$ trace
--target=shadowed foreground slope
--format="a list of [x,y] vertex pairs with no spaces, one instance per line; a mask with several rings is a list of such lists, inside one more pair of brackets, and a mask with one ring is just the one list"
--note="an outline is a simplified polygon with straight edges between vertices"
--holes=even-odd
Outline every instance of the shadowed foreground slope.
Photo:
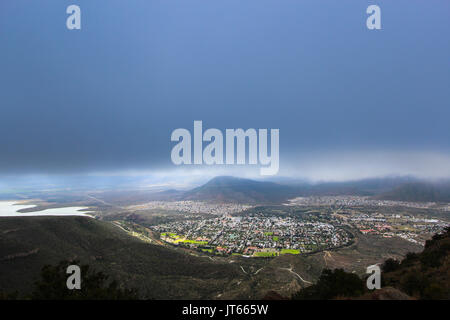
[[18,291],[20,297],[32,290],[33,284],[38,278],[42,267],[47,264],[55,265],[64,260],[79,260],[81,264],[88,264],[97,270],[102,271],[113,279],[132,288],[137,288],[143,297],[160,299],[189,298],[212,298],[241,273],[237,265],[215,262],[207,258],[196,257],[180,252],[142,242],[126,234],[116,227],[108,223],[84,217],[35,217],[31,218],[0,218],[0,289],[5,293]]

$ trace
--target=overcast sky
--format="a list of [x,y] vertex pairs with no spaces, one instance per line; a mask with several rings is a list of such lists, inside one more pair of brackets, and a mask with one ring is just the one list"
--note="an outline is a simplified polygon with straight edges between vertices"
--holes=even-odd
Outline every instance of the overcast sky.
[[[203,128],[280,128],[280,175],[339,180],[394,174],[429,177],[450,176],[450,0],[398,0],[394,1],[334,0],[81,0],[0,0],[0,174],[82,174],[96,172],[169,172],[176,167],[170,161],[170,133],[177,128],[193,129],[193,120],[203,120]],[[382,9],[382,30],[372,32],[366,28],[366,6],[376,3]],[[69,32],[66,27],[66,7],[71,4],[80,5],[82,12],[82,30]],[[242,169],[230,168],[229,174],[242,174]]]

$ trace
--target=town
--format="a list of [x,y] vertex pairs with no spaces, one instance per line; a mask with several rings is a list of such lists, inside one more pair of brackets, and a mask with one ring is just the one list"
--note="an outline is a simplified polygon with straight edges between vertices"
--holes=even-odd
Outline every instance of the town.
[[337,206],[365,206],[388,207],[402,207],[417,208],[428,209],[433,208],[448,211],[450,210],[450,204],[438,204],[434,202],[409,202],[403,201],[381,200],[372,199],[366,196],[311,196],[309,197],[298,197],[290,200],[284,205],[293,206],[328,206],[332,205]]
[[[448,225],[448,221],[434,217],[432,213],[441,212],[445,213],[448,209],[448,204],[401,202],[397,201],[375,200],[358,196],[322,196],[312,197],[296,198],[281,206],[264,206],[258,207],[233,203],[211,203],[199,201],[155,201],[137,206],[129,209],[143,209],[173,210],[185,213],[180,219],[150,226],[151,229],[163,243],[216,255],[241,255],[245,257],[272,257],[287,253],[302,254],[338,248],[351,244],[355,235],[369,235],[387,238],[396,237],[423,246],[430,235],[441,231]],[[198,214],[209,214],[207,218],[198,219]]]
[[247,216],[243,217],[237,216],[224,215],[218,218],[203,220],[188,220],[153,226],[152,230],[160,233],[161,240],[174,245],[188,247],[215,254],[231,255],[242,255],[248,257],[270,257],[288,253],[293,254],[308,253],[342,246],[348,244],[351,240],[351,235],[343,229],[328,223],[318,222],[306,222],[296,218],[274,216],[270,217],[260,216]]
[[241,212],[252,207],[253,206],[234,203],[212,203],[204,201],[187,201],[153,201],[142,204],[136,205],[132,205],[127,207],[128,210],[150,210],[155,209],[171,211],[177,211],[185,213],[198,214],[205,213],[203,214],[221,215],[229,213],[234,213]]

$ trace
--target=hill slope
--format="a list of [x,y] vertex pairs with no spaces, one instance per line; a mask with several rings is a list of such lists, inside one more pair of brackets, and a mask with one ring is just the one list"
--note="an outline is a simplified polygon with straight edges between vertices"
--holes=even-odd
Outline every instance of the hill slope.
[[387,259],[382,265],[381,282],[381,290],[369,291],[366,287],[366,274],[361,279],[357,274],[348,272],[343,269],[331,268],[323,269],[318,281],[309,287],[303,288],[293,295],[293,299],[307,300],[314,299],[339,299],[398,300],[421,299],[450,299],[450,227],[447,227],[444,233],[434,235],[432,239],[427,241],[424,250],[419,253],[408,253],[404,259],[400,262],[391,258]]
[[62,260],[79,259],[81,264],[88,264],[98,270],[103,271],[113,279],[138,289],[143,296],[159,299],[180,298],[186,299],[213,298],[242,273],[236,265],[214,262],[206,258],[195,257],[175,250],[142,242],[128,235],[112,224],[84,217],[28,217],[26,218],[0,218],[0,291],[7,292],[19,291],[20,296],[29,293],[43,266],[47,264],[55,265]]
[[384,263],[382,267],[383,271],[382,278],[383,285],[392,286],[416,298],[425,299],[450,299],[450,226],[446,230],[443,234],[437,234],[430,240],[426,242],[424,250],[420,253],[410,253],[399,263],[394,260],[389,260]]

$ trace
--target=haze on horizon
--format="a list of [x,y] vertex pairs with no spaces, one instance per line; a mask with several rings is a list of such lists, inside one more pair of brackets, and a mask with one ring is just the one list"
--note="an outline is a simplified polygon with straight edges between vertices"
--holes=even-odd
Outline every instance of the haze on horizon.
[[96,179],[100,184],[112,177],[140,177],[150,185],[183,185],[218,175],[229,175],[258,178],[258,166],[240,167],[176,167],[170,161],[170,134],[176,127],[192,130],[193,120],[202,120],[205,128],[280,128],[280,170],[278,176],[319,181],[338,181],[390,176],[412,176],[429,179],[450,178],[450,82],[449,1],[376,1],[382,10],[382,31],[369,31],[365,26],[365,10],[372,1],[297,1],[241,0],[213,1],[191,0],[153,1],[137,0],[127,3],[118,0],[76,1],[82,10],[83,30],[72,32],[65,28],[65,9],[72,1],[33,1],[16,0],[0,3],[0,187],[10,182],[83,180]]

